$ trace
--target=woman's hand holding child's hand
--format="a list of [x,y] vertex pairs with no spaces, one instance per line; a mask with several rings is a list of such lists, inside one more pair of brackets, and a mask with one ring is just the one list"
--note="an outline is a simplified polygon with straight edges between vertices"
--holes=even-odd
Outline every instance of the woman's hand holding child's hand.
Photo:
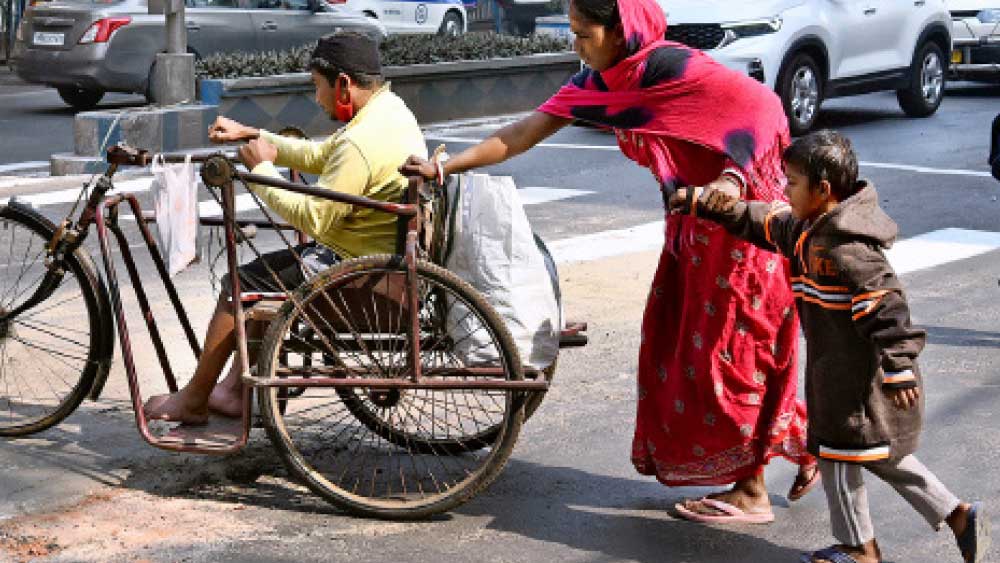
[[698,215],[705,214],[711,216],[721,216],[731,211],[740,200],[738,196],[731,193],[730,189],[721,189],[713,183],[703,188],[699,187],[680,188],[673,193],[668,200],[668,206],[671,214],[691,214],[691,207],[696,206]]

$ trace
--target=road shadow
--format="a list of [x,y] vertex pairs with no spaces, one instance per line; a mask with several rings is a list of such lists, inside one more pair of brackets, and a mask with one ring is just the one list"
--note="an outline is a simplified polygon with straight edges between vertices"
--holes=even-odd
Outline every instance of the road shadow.
[[957,85],[949,85],[946,91],[946,97],[973,98],[1000,97],[1000,83],[962,83]]
[[[778,545],[753,533],[756,527],[724,528],[698,525],[674,518],[664,509],[682,498],[676,489],[666,489],[656,483],[592,473],[576,468],[546,465],[515,459],[510,461],[495,483],[452,513],[425,520],[430,530],[462,517],[489,517],[487,529],[501,533],[501,537],[512,535],[601,555],[600,559],[642,561],[665,563],[731,561],[735,553],[748,554],[753,561],[796,561],[802,551]],[[258,441],[242,453],[226,458],[227,468],[221,472],[204,473],[189,489],[151,489],[146,479],[125,483],[159,495],[245,505],[277,511],[332,516],[349,516],[320,499],[300,485],[291,481],[269,444]],[[776,497],[772,500],[777,505],[784,504]]]
[[868,124],[883,121],[900,121],[906,119],[905,114],[900,110],[875,109],[836,107],[831,108],[822,107],[813,130],[824,129],[835,129]]
[[960,347],[973,347],[1000,348],[1000,332],[985,331],[953,327],[920,325],[927,331],[927,340],[931,344]]
[[[797,561],[802,551],[776,544],[763,536],[765,527],[747,526],[716,527],[687,522],[671,515],[673,505],[684,498],[704,494],[706,490],[690,488],[666,488],[654,481],[598,474],[571,467],[545,465],[514,459],[509,463],[500,479],[487,491],[457,511],[459,514],[491,517],[488,529],[548,543],[559,544],[578,551],[600,554],[597,560],[628,561],[684,562],[732,561],[738,558],[755,561]],[[782,504],[775,495],[771,502]]]

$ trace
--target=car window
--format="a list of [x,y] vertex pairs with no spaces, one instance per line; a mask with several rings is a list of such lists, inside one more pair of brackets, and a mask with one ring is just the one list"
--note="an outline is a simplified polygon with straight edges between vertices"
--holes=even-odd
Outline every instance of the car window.
[[185,0],[185,6],[191,8],[237,8],[236,0]]
[[300,10],[305,11],[309,10],[309,0],[238,0],[242,2],[245,1],[249,3],[249,7],[253,9],[271,9]]
[[[61,3],[73,4],[96,5],[108,5],[121,3],[126,0],[65,0]],[[5,3],[0,2],[0,6]]]

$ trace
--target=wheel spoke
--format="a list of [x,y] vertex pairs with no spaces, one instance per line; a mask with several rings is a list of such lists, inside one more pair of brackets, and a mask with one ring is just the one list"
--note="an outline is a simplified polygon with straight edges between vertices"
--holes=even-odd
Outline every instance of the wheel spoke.
[[[0,417],[0,436],[18,436],[42,430],[61,420],[77,406],[87,390],[86,381],[80,379],[86,374],[93,377],[100,365],[100,359],[92,355],[97,341],[97,288],[88,282],[97,276],[70,254],[63,263],[66,272],[58,288],[46,300],[0,324],[0,407],[7,411]],[[0,313],[9,311],[35,292],[47,273],[43,262],[51,233],[33,231],[15,208],[7,208],[4,226],[8,239],[0,248],[7,256],[0,256]]]
[[[522,413],[511,411],[513,391],[421,388],[388,390],[311,388],[301,397],[285,399],[274,389],[261,394],[262,408],[273,439],[297,473],[313,490],[344,507],[368,515],[423,514],[453,506],[467,497],[461,492],[496,472],[486,470],[504,462],[516,438]],[[513,346],[505,328],[485,312],[482,299],[443,272],[431,276],[418,267],[418,311],[410,311],[402,302],[397,282],[404,273],[401,267],[372,258],[362,260],[373,269],[342,267],[355,273],[352,280],[376,270],[382,278],[371,277],[370,294],[357,302],[339,290],[351,281],[332,274],[322,284],[314,283],[313,293],[329,296],[354,326],[355,334],[366,342],[362,358],[352,358],[342,350],[336,351],[366,378],[400,378],[409,372],[410,342],[406,334],[413,314],[418,318],[422,368],[428,379],[456,378],[469,381],[481,379],[481,375],[433,375],[433,369],[479,367],[483,364],[468,363],[470,358],[494,357],[488,364],[503,369],[507,378],[521,376],[508,367],[504,346]],[[285,358],[283,366],[307,374],[312,361],[307,347],[303,356],[296,351],[302,337],[294,330],[304,314],[293,312],[274,320],[272,327],[284,327],[284,331],[270,330],[267,352],[262,352],[261,376],[274,377],[275,359]],[[303,295],[303,301],[309,304],[314,297]]]

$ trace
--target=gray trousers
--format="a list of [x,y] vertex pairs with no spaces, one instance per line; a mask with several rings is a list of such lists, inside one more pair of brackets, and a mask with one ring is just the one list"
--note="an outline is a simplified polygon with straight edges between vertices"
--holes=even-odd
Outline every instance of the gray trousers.
[[870,515],[867,494],[863,480],[862,469],[866,469],[893,487],[935,530],[940,529],[946,518],[959,506],[960,502],[916,457],[910,455],[896,462],[881,461],[861,464],[840,462],[819,459],[819,467],[829,506],[833,535],[842,545],[859,546],[873,539],[875,535]]

